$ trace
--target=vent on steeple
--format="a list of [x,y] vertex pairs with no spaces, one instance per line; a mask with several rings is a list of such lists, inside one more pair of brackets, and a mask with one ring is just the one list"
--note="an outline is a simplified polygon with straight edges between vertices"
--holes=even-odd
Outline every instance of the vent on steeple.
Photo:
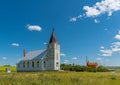
[[54,30],[53,28],[52,34],[50,39],[49,44],[52,43],[57,43],[57,42],[56,36]]

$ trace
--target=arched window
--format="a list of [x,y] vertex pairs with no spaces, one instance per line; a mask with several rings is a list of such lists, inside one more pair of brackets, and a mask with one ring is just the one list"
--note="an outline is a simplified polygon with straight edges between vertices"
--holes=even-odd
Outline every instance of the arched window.
[[59,63],[57,61],[56,63],[56,67],[59,67]]
[[29,67],[29,60],[27,63],[27,67]]
[[37,61],[37,67],[39,67],[39,61]]
[[23,62],[23,69],[25,66],[25,62]]
[[44,60],[44,68],[46,68],[46,62]]
[[32,66],[34,69],[34,62],[32,62]]

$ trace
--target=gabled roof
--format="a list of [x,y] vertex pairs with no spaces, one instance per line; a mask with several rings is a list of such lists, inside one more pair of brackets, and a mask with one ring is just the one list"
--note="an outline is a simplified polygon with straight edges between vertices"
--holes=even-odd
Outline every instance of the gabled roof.
[[37,51],[32,51],[27,53],[25,57],[22,57],[24,58],[20,60],[39,60],[44,58],[46,54],[46,50],[35,50]]
[[57,43],[56,35],[55,34],[54,29],[53,29],[51,37],[49,41],[49,45],[51,43]]

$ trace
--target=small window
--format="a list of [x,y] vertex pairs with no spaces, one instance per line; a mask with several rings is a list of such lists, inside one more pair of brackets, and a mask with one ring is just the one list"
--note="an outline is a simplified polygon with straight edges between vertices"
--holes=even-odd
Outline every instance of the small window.
[[25,66],[25,62],[23,62],[23,69]]
[[32,66],[34,69],[34,62],[32,62]]
[[56,63],[56,67],[59,67],[59,63],[57,61]]
[[27,67],[29,67],[29,60],[27,63]]
[[39,67],[39,61],[37,61],[37,67]]
[[44,68],[46,68],[46,62],[44,60]]

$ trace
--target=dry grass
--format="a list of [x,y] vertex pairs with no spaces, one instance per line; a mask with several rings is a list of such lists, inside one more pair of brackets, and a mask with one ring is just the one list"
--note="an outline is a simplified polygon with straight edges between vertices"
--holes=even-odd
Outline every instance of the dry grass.
[[0,85],[120,85],[120,73],[97,73],[81,72],[27,72],[29,73],[25,72],[21,73],[14,72],[12,73],[0,73]]

